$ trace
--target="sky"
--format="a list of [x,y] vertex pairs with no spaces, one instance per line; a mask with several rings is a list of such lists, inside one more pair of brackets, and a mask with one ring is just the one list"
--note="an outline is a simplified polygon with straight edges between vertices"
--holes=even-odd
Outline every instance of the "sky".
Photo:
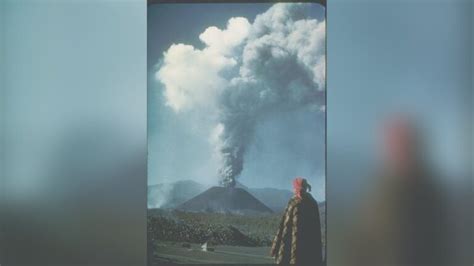
[[[266,67],[259,66],[259,57],[253,58],[240,49],[242,42],[252,49],[260,44],[265,33],[256,33],[257,37],[245,37],[249,27],[263,29],[272,23],[273,17],[262,18],[258,25],[255,21],[256,16],[266,12],[273,5],[268,3],[252,4],[162,4],[150,6],[148,10],[148,138],[149,142],[148,185],[189,179],[215,186],[219,181],[217,174],[219,169],[230,169],[227,173],[235,173],[239,163],[239,159],[217,151],[223,148],[243,149],[243,168],[236,180],[248,187],[267,187],[291,189],[291,180],[296,176],[303,176],[312,184],[314,196],[320,200],[325,198],[325,128],[324,95],[325,79],[321,79],[325,50],[321,45],[325,39],[325,32],[324,21],[324,8],[317,4],[311,4],[292,12],[308,21],[305,28],[299,24],[294,31],[298,33],[300,27],[303,36],[288,37],[288,49],[293,49],[299,56],[292,70],[281,66],[292,66],[293,61],[286,62],[274,60],[274,64]],[[279,94],[288,85],[281,85],[281,90],[276,89],[287,80],[295,80],[294,84],[299,90],[298,95],[286,95],[289,100]],[[248,94],[255,91],[249,77],[256,77],[261,84],[255,87],[262,96],[270,92],[272,97],[248,98]],[[244,118],[222,114],[236,113],[242,104],[246,105]],[[308,38],[310,44],[297,47],[301,42],[291,42],[291,38]],[[226,96],[210,100],[223,91]],[[222,100],[226,97],[241,104]],[[255,118],[255,122],[249,123],[241,121],[250,121],[249,117]],[[323,33],[315,32],[315,28],[323,29]],[[310,31],[317,35],[305,37]],[[284,55],[281,60],[293,60]],[[303,64],[313,69],[298,67]],[[306,69],[315,70],[309,75]],[[239,18],[230,23],[230,18]],[[243,69],[251,74],[242,74]],[[172,48],[172,44],[182,44]],[[238,77],[231,83],[232,77]],[[176,73],[184,74],[183,78]],[[286,40],[276,40],[282,43]]]

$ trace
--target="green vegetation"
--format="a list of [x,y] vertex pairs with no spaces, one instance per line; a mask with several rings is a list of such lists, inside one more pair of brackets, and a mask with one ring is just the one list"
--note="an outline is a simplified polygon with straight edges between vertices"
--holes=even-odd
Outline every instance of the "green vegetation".
[[194,243],[202,243],[208,241],[218,244],[248,246],[270,246],[279,224],[281,214],[268,214],[255,216],[212,213],[194,213],[178,211],[168,211],[155,209],[149,211],[148,224],[148,232],[152,239],[171,241],[180,241]]

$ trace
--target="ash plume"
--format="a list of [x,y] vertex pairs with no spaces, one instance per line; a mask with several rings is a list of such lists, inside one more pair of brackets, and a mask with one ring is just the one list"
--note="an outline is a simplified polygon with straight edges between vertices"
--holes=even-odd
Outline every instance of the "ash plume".
[[218,174],[221,186],[233,186],[244,166],[244,156],[254,137],[257,123],[279,113],[307,108],[307,110],[317,112],[325,110],[325,21],[319,21],[308,16],[308,4],[288,4],[278,3],[256,17],[253,23],[242,17],[232,18],[228,21],[227,28],[222,30],[215,27],[208,27],[199,37],[206,47],[198,49],[190,45],[174,44],[165,52],[161,66],[156,74],[157,78],[163,85],[166,104],[177,113],[194,112],[213,118],[216,125],[212,133],[215,147],[220,160],[220,167]]

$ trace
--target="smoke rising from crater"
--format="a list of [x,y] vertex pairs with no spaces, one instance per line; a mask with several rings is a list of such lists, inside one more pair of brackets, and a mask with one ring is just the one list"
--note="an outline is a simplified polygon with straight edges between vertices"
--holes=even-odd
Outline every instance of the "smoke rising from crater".
[[270,9],[256,17],[253,23],[242,17],[230,18],[225,30],[213,26],[206,29],[198,38],[206,45],[203,49],[198,49],[190,45],[174,44],[164,53],[161,65],[155,76],[162,83],[166,104],[178,114],[187,112],[200,113],[213,119],[216,125],[213,133],[214,145],[220,160],[219,176],[221,185],[232,186],[243,169],[245,154],[253,139],[257,123],[281,112],[293,111],[304,108],[315,112],[324,111],[325,101],[325,22],[308,17],[308,4],[274,4]]

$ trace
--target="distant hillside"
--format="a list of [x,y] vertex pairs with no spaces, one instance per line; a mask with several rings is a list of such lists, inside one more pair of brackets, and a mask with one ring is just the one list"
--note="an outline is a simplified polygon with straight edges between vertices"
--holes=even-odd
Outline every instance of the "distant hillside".
[[258,199],[261,201],[275,212],[279,212],[284,210],[289,200],[293,195],[292,191],[279,189],[269,188],[249,188],[248,191]]
[[153,208],[174,208],[201,193],[209,187],[206,186],[191,180],[185,180],[183,181],[178,181],[173,183],[152,185],[148,187],[148,208],[152,209]]

